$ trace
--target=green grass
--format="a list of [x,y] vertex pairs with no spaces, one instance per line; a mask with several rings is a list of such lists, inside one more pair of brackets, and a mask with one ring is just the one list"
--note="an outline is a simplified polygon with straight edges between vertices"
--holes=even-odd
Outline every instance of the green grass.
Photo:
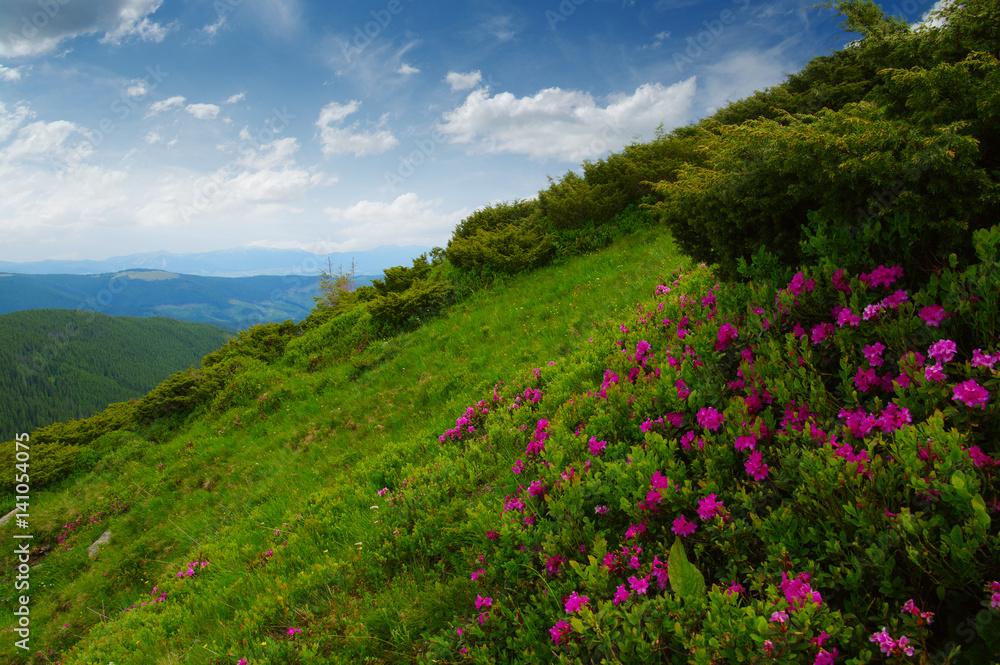
[[[399,483],[402,471],[439,452],[437,438],[469,404],[485,397],[494,384],[522,378],[528,370],[584,352],[594,332],[622,309],[649,295],[657,279],[682,263],[669,238],[654,228],[623,240],[601,252],[513,278],[475,294],[413,332],[384,341],[368,367],[332,362],[311,373],[301,362],[277,363],[255,375],[254,396],[222,411],[200,410],[167,437],[154,443],[126,433],[109,435],[108,453],[88,471],[32,496],[31,521],[36,545],[52,546],[65,523],[80,517],[84,524],[70,533],[68,551],[51,550],[33,564],[31,575],[31,652],[54,650],[53,662],[236,662],[216,654],[257,654],[256,662],[294,662],[285,633],[289,626],[318,622],[339,633],[343,645],[357,644],[356,655],[405,660],[421,647],[421,631],[446,626],[463,586],[449,577],[449,555],[438,550],[443,544],[460,550],[465,531],[452,522],[464,519],[471,496],[441,502],[442,527],[454,526],[454,539],[431,533],[409,535],[418,565],[405,570],[366,560],[365,542],[373,533],[378,512],[371,509],[375,490]],[[468,475],[487,493],[493,480],[476,476],[491,466],[470,456],[447,472]],[[123,613],[133,603],[149,600],[152,587],[168,591],[167,601]],[[93,561],[85,548],[108,528],[113,539]],[[197,559],[211,563],[192,578],[177,579],[176,573]],[[326,344],[320,326],[292,344]],[[130,505],[126,513],[107,516],[107,506],[117,498]],[[5,646],[11,663],[27,662],[22,651]],[[420,589],[438,586],[434,602],[425,604]],[[4,621],[12,626],[12,598],[7,598]],[[98,510],[106,513],[99,524],[88,523]],[[4,584],[13,589],[13,575],[6,571]]]

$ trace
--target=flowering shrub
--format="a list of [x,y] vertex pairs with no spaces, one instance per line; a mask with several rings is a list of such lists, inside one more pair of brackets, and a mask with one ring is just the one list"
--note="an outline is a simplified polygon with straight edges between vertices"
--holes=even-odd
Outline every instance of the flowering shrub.
[[[933,616],[975,617],[986,585],[989,608],[1000,606],[1000,584],[991,581],[1000,555],[995,516],[1000,509],[1000,418],[995,393],[1000,387],[996,328],[1000,272],[986,270],[1000,236],[996,231],[981,264],[945,271],[928,285],[909,284],[898,266],[880,265],[855,275],[833,266],[803,269],[781,290],[769,285],[713,285],[706,269],[676,275],[671,286],[655,285],[651,302],[637,304],[630,320],[619,325],[604,367],[582,391],[566,394],[547,389],[520,428],[491,412],[478,427],[491,436],[505,430],[516,459],[500,509],[482,505],[475,514],[492,527],[482,542],[488,591],[496,602],[487,625],[460,614],[461,647],[483,659],[530,652],[570,660],[583,656],[637,662],[688,652],[696,663],[725,659],[825,663],[851,658],[919,659],[943,650],[953,662],[1000,650],[1000,630],[981,630],[960,644],[954,627],[931,625]],[[458,651],[459,644],[442,636],[437,648]]]

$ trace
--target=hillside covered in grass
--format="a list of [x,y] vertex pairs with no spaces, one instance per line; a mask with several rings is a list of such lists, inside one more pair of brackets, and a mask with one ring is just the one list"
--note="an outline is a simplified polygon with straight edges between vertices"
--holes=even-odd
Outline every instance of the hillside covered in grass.
[[[345,275],[324,275],[324,299],[304,321],[254,326],[134,403],[116,404],[94,418],[47,427],[30,438],[30,468],[17,469],[13,443],[3,449],[4,483],[16,487],[15,472],[31,473],[30,526],[2,526],[6,538],[30,531],[30,650],[8,647],[10,662],[116,663],[591,663],[1000,663],[1000,336],[1000,242],[996,121],[1000,88],[997,3],[972,0],[946,11],[941,25],[913,30],[866,2],[839,2],[847,27],[863,37],[753,98],[732,104],[704,122],[668,133],[567,174],[531,200],[489,205],[462,221],[448,244],[355,290]],[[4,601],[5,625],[15,626],[21,601],[13,592]],[[107,532],[110,538],[92,558],[86,548]],[[17,571],[8,568],[1,583],[13,590]]]

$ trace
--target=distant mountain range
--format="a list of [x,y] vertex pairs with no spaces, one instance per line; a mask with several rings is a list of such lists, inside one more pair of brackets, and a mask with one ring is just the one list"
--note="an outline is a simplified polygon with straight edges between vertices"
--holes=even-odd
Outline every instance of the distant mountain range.
[[[317,275],[301,276],[206,277],[155,270],[130,270],[122,272],[93,275],[39,275],[7,274],[0,276],[0,314],[24,310],[51,309],[86,310],[116,316],[148,317],[163,316],[190,322],[208,323],[233,331],[247,328],[255,324],[291,319],[297,321],[307,317],[315,303],[313,299],[319,292]],[[362,284],[367,281],[363,278],[357,281]]]
[[163,251],[135,254],[99,260],[47,260],[23,263],[0,261],[0,272],[39,275],[43,274],[88,275],[111,273],[134,269],[161,270],[189,275],[223,277],[241,277],[259,275],[316,275],[330,263],[336,268],[341,265],[347,268],[355,261],[357,274],[378,275],[386,268],[401,265],[410,265],[412,259],[429,250],[425,247],[385,245],[371,250],[318,255],[301,250],[286,250],[251,247],[196,253],[172,253]]

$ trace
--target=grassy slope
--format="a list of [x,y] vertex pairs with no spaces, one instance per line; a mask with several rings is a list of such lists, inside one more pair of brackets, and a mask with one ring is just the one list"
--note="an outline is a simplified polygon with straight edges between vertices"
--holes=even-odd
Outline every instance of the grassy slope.
[[[283,662],[280,638],[293,623],[318,621],[339,632],[347,645],[355,634],[362,653],[382,651],[377,645],[391,639],[396,645],[380,655],[405,660],[420,631],[446,626],[451,613],[445,588],[436,607],[421,608],[417,590],[425,584],[450,585],[446,562],[386,578],[359,563],[372,521],[372,492],[393,482],[398,470],[438,450],[436,437],[454,423],[455,416],[495,385],[586,347],[589,331],[650,292],[655,280],[681,263],[669,239],[652,229],[601,252],[511,280],[509,286],[478,294],[418,330],[387,342],[378,364],[362,374],[346,363],[308,373],[305,367],[275,366],[256,372],[246,389],[255,397],[224,412],[204,413],[155,446],[126,432],[103,437],[91,457],[94,469],[32,499],[32,523],[36,539],[54,546],[61,533],[66,541],[34,563],[32,574],[32,650],[55,650],[65,662],[234,662],[215,654],[256,654],[255,662]],[[113,539],[95,562],[88,559],[85,548],[108,527]],[[198,559],[212,562],[192,580],[178,580],[177,572]],[[156,597],[167,589],[169,603],[122,614],[129,605]],[[319,327],[298,343],[315,343],[325,329]],[[13,662],[23,662],[23,652],[8,649]]]

